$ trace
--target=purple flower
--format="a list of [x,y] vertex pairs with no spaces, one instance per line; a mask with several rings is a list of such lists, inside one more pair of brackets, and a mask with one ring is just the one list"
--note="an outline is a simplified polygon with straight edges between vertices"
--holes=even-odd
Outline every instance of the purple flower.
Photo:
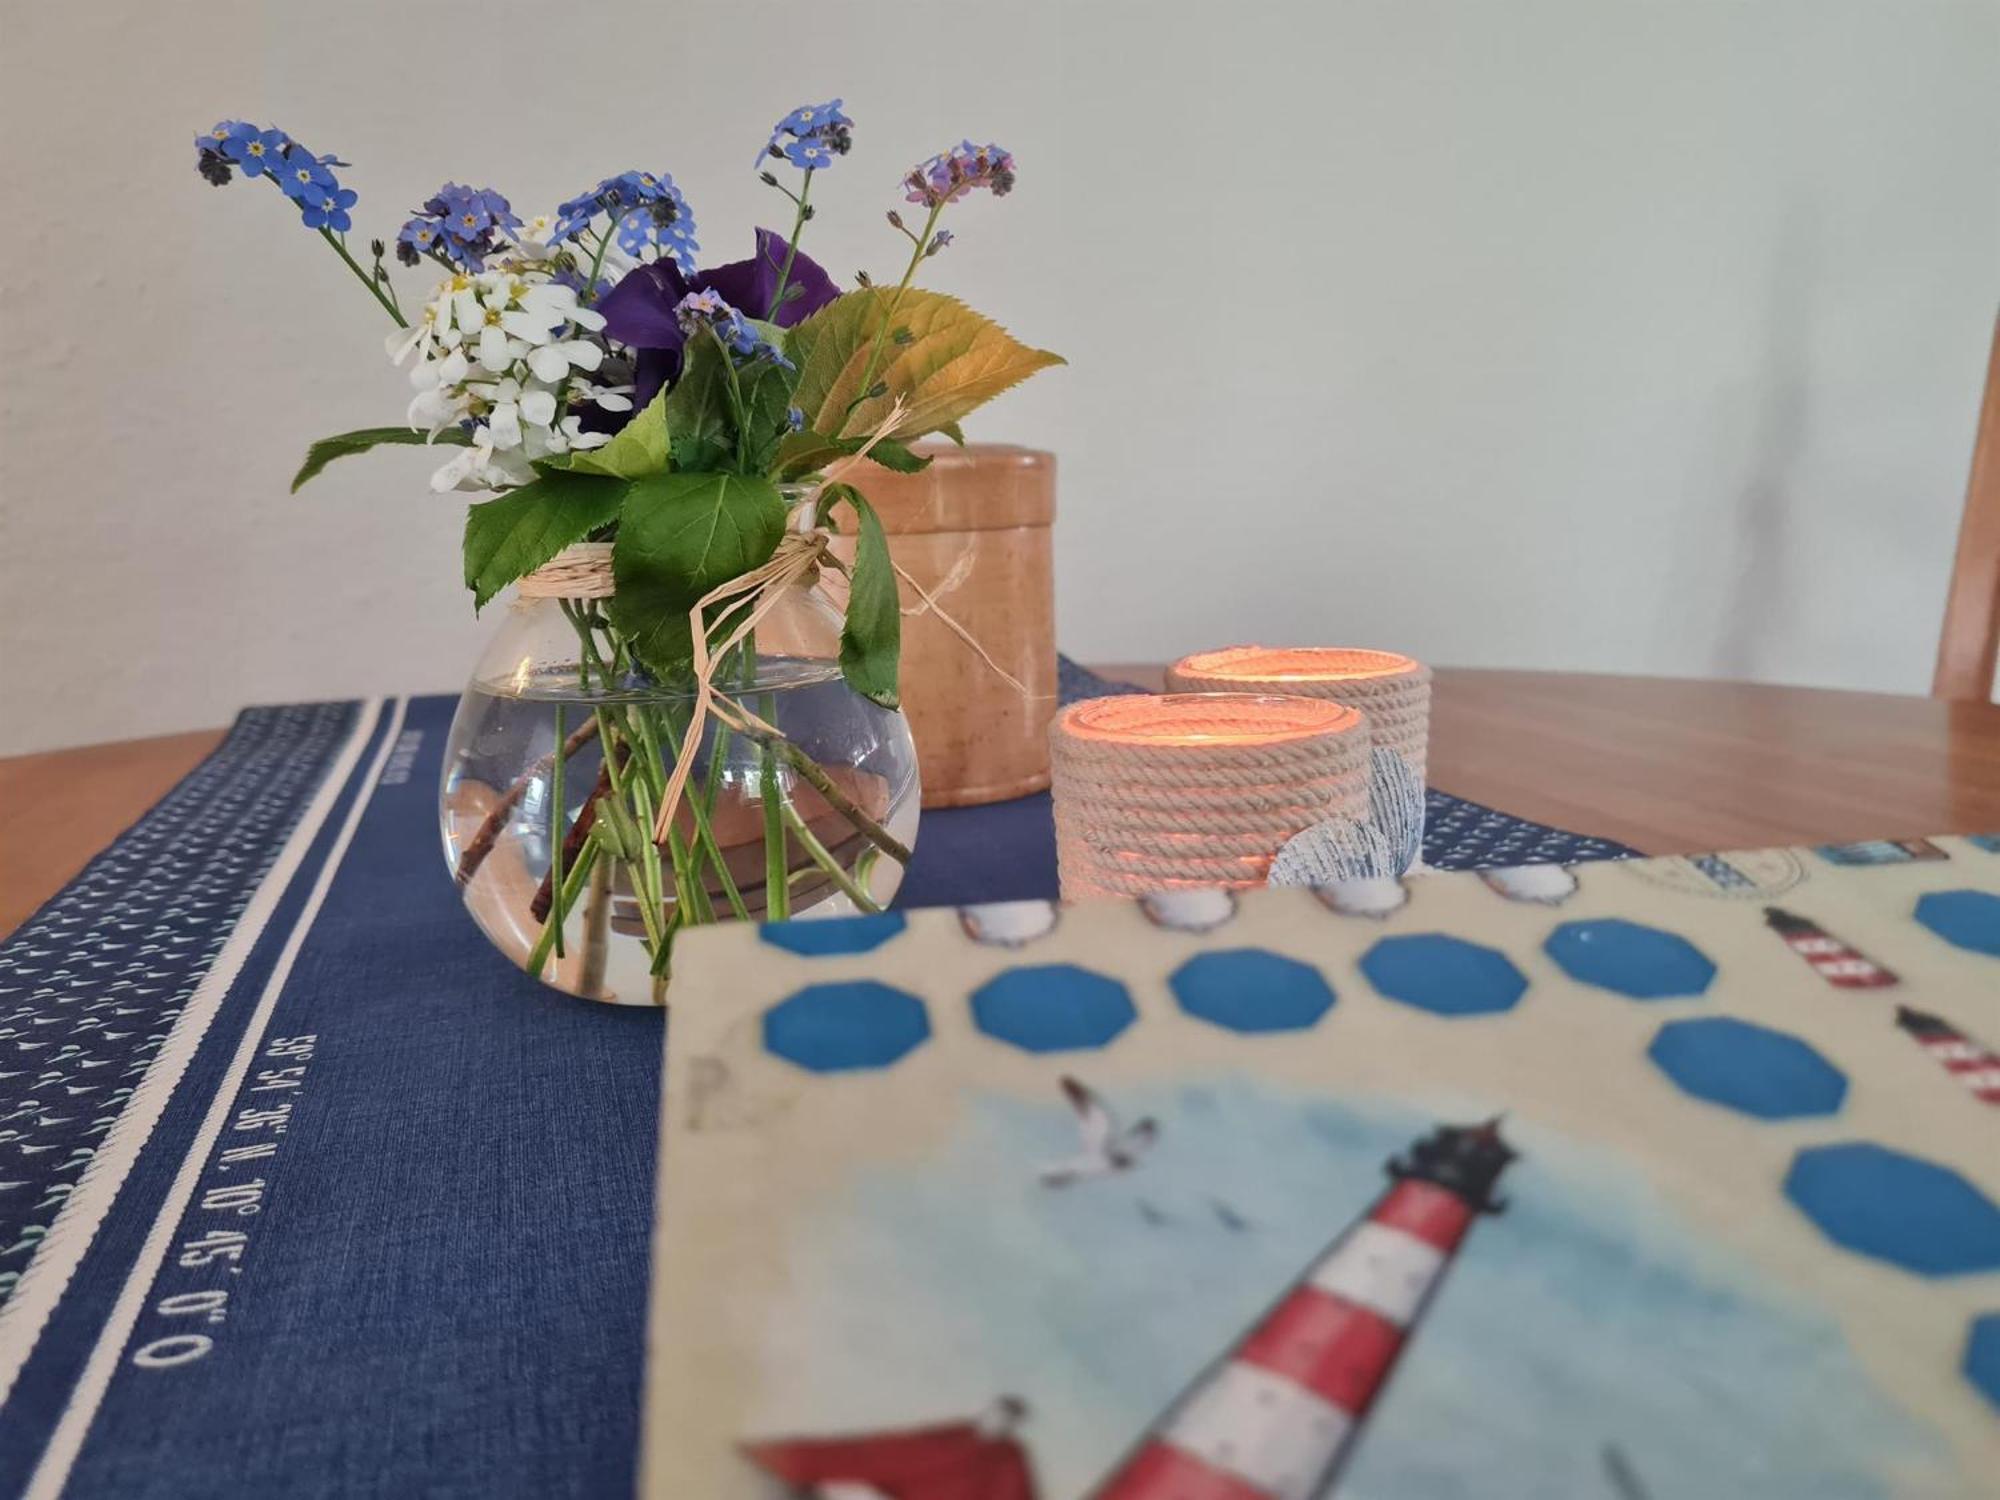
[[673,259],[662,259],[638,266],[626,275],[595,306],[606,319],[605,335],[635,351],[633,409],[643,409],[661,389],[679,377],[686,338],[674,310],[690,290],[686,279]]
[[680,349],[686,338],[674,315],[674,310],[691,288],[675,263],[664,260],[634,267],[596,306],[606,320],[605,332],[612,339],[636,349]]
[[765,338],[756,325],[714,294],[697,292],[684,299],[677,310],[689,338],[697,337],[704,328],[712,329],[725,348],[746,364],[761,358],[787,369],[794,367],[778,346]]
[[772,231],[759,229],[755,256],[686,277],[675,262],[665,258],[634,268],[597,305],[610,339],[636,350],[634,409],[643,408],[661,388],[679,377],[687,335],[675,312],[691,292],[709,292],[748,317],[790,328],[839,297],[839,290],[822,267],[801,251],[794,257],[783,305],[773,316],[771,302],[786,255],[787,240]]
[[773,310],[772,302],[786,258],[788,242],[783,236],[764,228],[756,232],[756,254],[745,260],[727,264],[696,275],[690,285],[716,290],[751,316],[789,329],[836,299],[840,292],[826,272],[803,251],[793,257],[782,306]]
[[905,176],[906,201],[933,208],[953,201],[978,188],[988,188],[997,198],[1011,191],[1017,178],[1012,154],[995,144],[977,146],[968,140],[946,152],[932,157]]
[[695,291],[687,294],[674,307],[675,322],[685,337],[692,337],[699,329],[724,317],[740,317],[736,310],[715,291]]

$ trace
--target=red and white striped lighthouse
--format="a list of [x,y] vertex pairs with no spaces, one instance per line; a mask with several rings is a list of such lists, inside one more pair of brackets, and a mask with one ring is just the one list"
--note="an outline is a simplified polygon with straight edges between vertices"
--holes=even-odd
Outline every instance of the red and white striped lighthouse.
[[1838,987],[1864,989],[1889,987],[1900,983],[1897,976],[1831,934],[1811,920],[1774,906],[1767,906],[1764,913],[1768,925],[1825,980]]
[[1500,1139],[1497,1120],[1476,1126],[1443,1126],[1386,1165],[1394,1184],[1310,1266],[1245,1338],[1187,1388],[1092,1494],[1094,1500],[1313,1500],[1328,1493],[1335,1475],[1477,1215],[1500,1211],[1493,1185],[1516,1153]]
[[1895,1023],[1907,1032],[1935,1059],[1977,1097],[1987,1104],[2000,1106],[2000,1058],[1939,1016],[1898,1005]]

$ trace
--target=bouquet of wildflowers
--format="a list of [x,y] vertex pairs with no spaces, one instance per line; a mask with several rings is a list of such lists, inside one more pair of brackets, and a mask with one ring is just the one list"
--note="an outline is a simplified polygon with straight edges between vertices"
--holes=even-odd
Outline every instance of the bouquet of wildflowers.
[[[743,908],[725,870],[701,870],[701,827],[677,835],[676,809],[705,810],[686,784],[704,727],[755,737],[771,729],[728,693],[734,659],[754,650],[756,618],[773,591],[832,567],[847,575],[838,667],[855,690],[877,704],[896,705],[900,612],[895,570],[864,490],[870,465],[911,472],[928,462],[908,445],[928,433],[960,440],[960,419],[1058,357],[1024,345],[955,299],[915,285],[919,272],[953,242],[946,212],[980,190],[1002,197],[1015,185],[1014,159],[998,146],[961,143],[908,172],[887,222],[908,244],[900,278],[842,289],[801,247],[817,178],[851,150],[854,126],[838,100],[787,114],[756,157],[760,179],[786,198],[789,234],[759,228],[749,257],[701,269],[694,212],[671,175],[636,170],[605,178],[544,216],[524,219],[498,191],[446,183],[388,239],[350,246],[356,195],[338,176],[347,166],[278,130],[225,121],[195,140],[200,174],[212,184],[265,180],[287,198],[393,326],[385,344],[414,389],[402,424],[342,433],[311,445],[294,490],[336,459],[387,443],[445,449],[432,489],[491,493],[468,508],[462,562],[475,605],[583,549],[611,579],[562,603],[577,632],[579,668],[612,684],[673,687],[692,708],[647,723],[648,708],[601,708],[564,741],[596,737],[604,767],[587,838],[558,825],[543,944],[561,951],[564,898],[584,888],[584,861],[621,862],[638,893],[657,973],[676,925]],[[772,762],[811,780],[812,768],[771,735]],[[852,562],[838,563],[825,546],[835,528],[853,533]],[[400,274],[433,273],[421,302],[397,285]],[[784,915],[786,883],[779,883],[766,909]]]

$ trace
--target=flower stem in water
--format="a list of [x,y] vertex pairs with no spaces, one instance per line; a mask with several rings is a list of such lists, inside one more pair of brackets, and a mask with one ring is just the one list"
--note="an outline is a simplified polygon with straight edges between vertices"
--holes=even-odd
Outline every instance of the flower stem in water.
[[554,899],[550,919],[555,931],[554,950],[558,958],[565,957],[563,928],[567,909],[563,899],[563,850],[565,835],[564,767],[567,758],[560,750],[566,738],[565,707],[559,702],[555,708],[555,737],[558,748],[553,760],[549,814],[550,886]]
[[[574,900],[597,857],[598,840],[587,841],[582,854],[570,871],[561,899],[565,907]],[[541,979],[560,925],[551,922],[544,925],[526,965],[527,973]]]
[[826,849],[787,800],[782,806],[782,816],[785,825],[814,861],[822,868],[835,884],[862,912],[877,913],[882,909],[853,878],[832,853]]
[[777,758],[771,746],[766,744],[761,751],[761,799],[764,822],[767,916],[772,922],[785,920],[790,916],[785,841],[784,805],[777,772]]

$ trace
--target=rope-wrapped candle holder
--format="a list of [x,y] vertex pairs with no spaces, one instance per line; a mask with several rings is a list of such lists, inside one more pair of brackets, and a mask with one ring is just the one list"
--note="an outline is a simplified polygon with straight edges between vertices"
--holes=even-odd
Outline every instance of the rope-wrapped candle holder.
[[1168,670],[1167,685],[1174,692],[1272,693],[1333,700],[1361,710],[1368,716],[1373,747],[1394,751],[1408,764],[1420,787],[1425,784],[1432,676],[1430,668],[1405,655],[1381,651],[1340,648],[1283,648],[1239,646],[1185,656]]
[[1051,727],[1052,783],[1062,895],[1067,900],[1139,895],[1190,886],[1261,886],[1278,849],[1302,830],[1336,817],[1364,821],[1369,817],[1370,765],[1368,722],[1359,711],[1324,698],[1203,693],[1111,697],[1080,702],[1061,713]]

